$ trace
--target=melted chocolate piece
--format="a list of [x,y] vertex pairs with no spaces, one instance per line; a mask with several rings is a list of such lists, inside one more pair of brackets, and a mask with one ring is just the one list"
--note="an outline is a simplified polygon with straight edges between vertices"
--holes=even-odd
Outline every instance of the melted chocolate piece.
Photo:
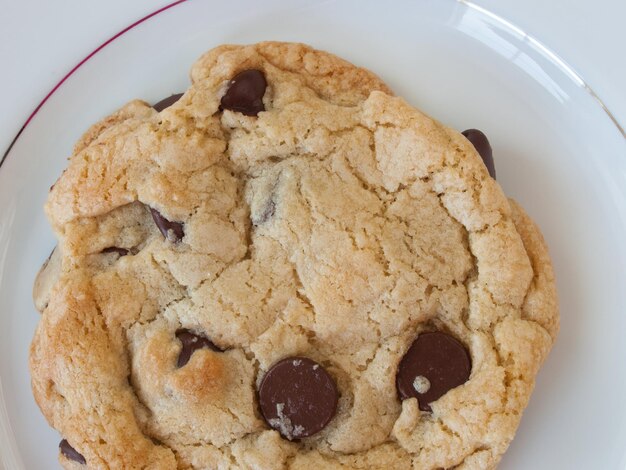
[[264,418],[269,425],[287,439],[292,440],[310,436],[320,431],[329,423],[336,413],[338,398],[338,393],[336,385],[333,379],[323,367],[311,359],[304,357],[288,357],[274,364],[268,371],[261,382],[258,392],[260,408]]
[[174,243],[180,242],[184,235],[183,224],[179,222],[174,222],[170,221],[161,215],[161,213],[155,209],[150,208],[153,219],[155,223],[165,238],[169,240]]
[[178,358],[177,367],[181,368],[187,364],[195,351],[204,348],[208,348],[214,351],[221,352],[221,350],[205,336],[198,335],[187,329],[178,329],[176,332],[176,337],[182,344],[182,348]]
[[177,93],[179,94],[174,94],[168,97],[163,99],[152,106],[155,110],[159,112],[169,107],[178,101],[183,95],[183,93]]
[[68,459],[79,463],[85,466],[86,461],[82,454],[77,451],[70,445],[66,439],[62,439],[59,445],[60,452]]
[[496,175],[495,166],[493,158],[491,146],[485,134],[481,131],[477,129],[469,129],[462,132],[462,133],[472,144],[481,157],[490,175],[494,179],[496,179]]
[[419,400],[419,408],[423,411],[432,411],[429,404],[435,401],[452,389],[466,382],[471,374],[471,359],[463,344],[450,335],[440,332],[426,332],[419,335],[410,347],[399,364],[396,379],[397,392],[402,400],[414,397]]
[[101,253],[105,254],[108,253],[117,253],[120,257],[128,255],[130,253],[128,249],[116,247],[109,247],[102,250]]
[[264,75],[262,71],[254,69],[249,69],[239,73],[229,82],[227,90],[220,103],[220,110],[226,109],[241,113],[248,116],[257,116],[258,113],[265,110],[262,99],[265,93],[267,83]]

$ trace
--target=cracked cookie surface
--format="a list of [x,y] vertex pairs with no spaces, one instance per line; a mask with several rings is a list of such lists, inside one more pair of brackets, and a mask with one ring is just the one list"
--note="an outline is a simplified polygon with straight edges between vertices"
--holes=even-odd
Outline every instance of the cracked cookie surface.
[[[65,468],[234,469],[494,468],[512,439],[533,387],[535,374],[550,349],[558,329],[557,301],[550,259],[539,230],[516,203],[507,199],[467,139],[396,98],[377,77],[328,54],[298,44],[263,43],[251,46],[222,46],[204,54],[191,69],[192,85],[177,102],[159,112],[143,102],[135,100],[91,128],[76,145],[68,167],[52,189],[45,209],[59,240],[58,254],[34,298],[43,315],[35,334],[30,356],[34,396],[46,417],[87,464],[60,454]],[[324,368],[336,383],[338,398],[335,415],[321,431],[298,440],[285,439],[263,420],[256,391],[268,370],[281,359],[294,356],[309,358]],[[395,376],[404,354],[421,332],[444,331],[466,346],[472,364],[469,379],[431,403],[429,412],[414,398],[399,400]],[[267,86],[250,114],[225,107],[238,97],[223,100],[238,73],[261,70]]]

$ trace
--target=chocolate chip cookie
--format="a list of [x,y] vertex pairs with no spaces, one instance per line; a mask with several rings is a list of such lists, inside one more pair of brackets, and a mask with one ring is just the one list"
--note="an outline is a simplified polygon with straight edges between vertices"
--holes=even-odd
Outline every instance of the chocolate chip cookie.
[[495,467],[513,437],[533,387],[535,376],[559,330],[557,301],[550,259],[540,231],[516,203],[507,199],[496,181],[491,146],[480,130],[457,133],[399,99],[377,77],[330,54],[298,44],[266,42],[250,46],[221,46],[203,55],[191,68],[191,87],[152,106],[135,100],[90,128],[77,143],[68,166],[50,192],[45,209],[59,244],[37,280],[33,298],[42,315],[30,351],[33,393],[48,422],[61,433],[60,462],[65,468],[184,469],[431,469],[448,468],[483,469]]

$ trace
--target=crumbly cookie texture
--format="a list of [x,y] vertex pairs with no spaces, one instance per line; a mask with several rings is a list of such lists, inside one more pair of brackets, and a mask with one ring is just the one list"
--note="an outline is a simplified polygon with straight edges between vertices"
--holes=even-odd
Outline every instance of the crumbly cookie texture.
[[[45,209],[59,240],[60,261],[34,296],[43,313],[32,344],[30,362],[34,395],[47,419],[85,459],[87,468],[166,469],[383,469],[494,468],[511,441],[533,388],[535,376],[558,331],[557,299],[550,260],[539,230],[517,204],[507,199],[468,140],[395,97],[377,77],[329,54],[299,44],[263,43],[251,46],[221,46],[203,55],[191,69],[192,84],[177,103],[159,113],[142,101],[134,101],[90,129],[76,145],[68,167],[51,191]],[[312,436],[291,442],[269,427],[260,414],[256,389],[271,365],[288,356],[304,356],[320,363],[336,382],[339,395],[335,416],[325,428]],[[447,331],[466,346],[472,362],[470,379],[432,403],[432,412],[421,411],[416,398],[400,401],[396,389],[396,369],[406,351],[421,331]],[[261,69],[267,81],[262,113],[251,116],[219,107],[229,82],[239,71]],[[204,335],[216,348],[197,348],[183,367],[177,365],[182,346],[176,334],[182,329]],[[150,209],[183,227],[182,240],[162,236]],[[59,459],[67,470],[86,467],[62,454]]]

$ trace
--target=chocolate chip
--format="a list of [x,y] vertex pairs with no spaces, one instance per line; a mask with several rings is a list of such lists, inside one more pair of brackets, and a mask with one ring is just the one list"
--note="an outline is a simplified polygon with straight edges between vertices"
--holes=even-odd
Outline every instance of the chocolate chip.
[[274,364],[266,374],[260,384],[258,392],[261,411],[267,423],[274,429],[278,430],[282,436],[289,440],[293,440],[310,436],[322,430],[331,420],[335,414],[338,400],[338,392],[335,382],[322,366],[312,360],[305,357],[288,357]]
[[490,175],[493,179],[496,179],[496,174],[491,145],[490,144],[485,134],[477,129],[469,129],[462,132],[462,133],[472,144],[483,160],[484,163],[487,168]]
[[174,243],[178,242],[182,239],[184,235],[183,224],[179,222],[173,222],[168,220],[159,213],[156,209],[150,208],[153,219],[155,223],[165,238],[169,240]]
[[125,256],[129,254],[129,250],[124,248],[114,247],[109,247],[102,250],[101,253],[105,254],[110,253],[117,253],[120,257]]
[[86,461],[82,454],[77,451],[70,445],[66,439],[62,439],[59,446],[60,451],[67,459],[72,460],[84,465],[86,464]]
[[177,367],[182,367],[186,365],[195,351],[204,348],[208,348],[214,351],[221,351],[217,346],[204,336],[198,335],[187,329],[178,329],[175,334],[177,338],[182,344],[182,348],[178,358]]
[[397,392],[402,400],[414,397],[418,398],[419,408],[423,411],[431,411],[430,403],[434,402],[450,390],[466,382],[470,376],[471,368],[471,360],[468,352],[460,342],[448,334],[440,332],[428,332],[420,334],[410,347],[399,364],[396,379]]
[[267,84],[264,74],[260,70],[250,69],[239,73],[229,82],[227,90],[220,103],[220,110],[226,109],[241,113],[250,116],[257,116],[258,113],[265,110],[262,99],[266,90]]
[[168,97],[163,99],[152,106],[155,110],[159,112],[169,107],[178,101],[183,95],[183,93],[177,93],[179,94],[174,94]]

